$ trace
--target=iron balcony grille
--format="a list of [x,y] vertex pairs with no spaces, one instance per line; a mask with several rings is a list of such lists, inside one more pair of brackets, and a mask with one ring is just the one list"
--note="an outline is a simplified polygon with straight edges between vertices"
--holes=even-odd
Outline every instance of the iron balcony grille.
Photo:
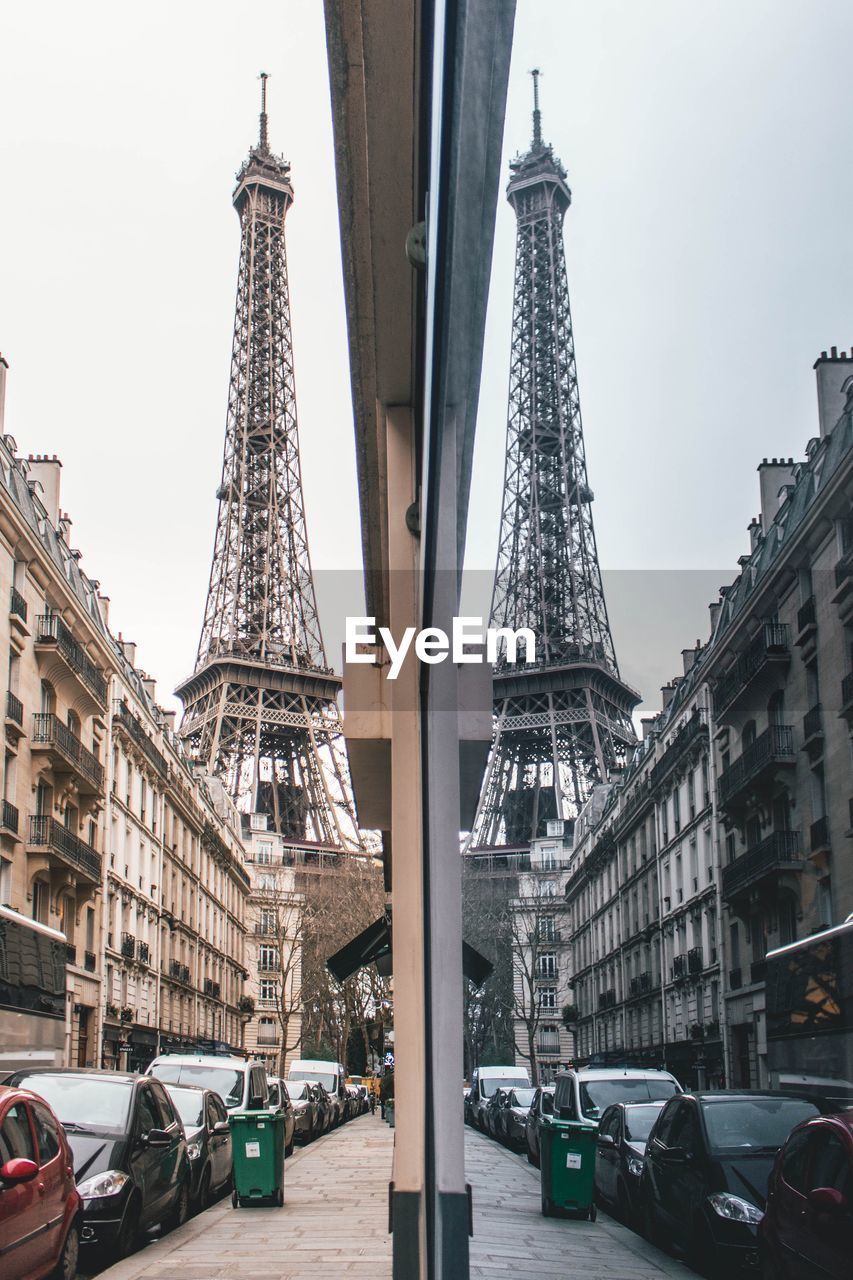
[[703,966],[702,947],[694,947],[687,952],[688,968],[689,972],[693,974],[702,972]]
[[66,960],[67,964],[76,966],[77,960],[76,944],[66,943]]
[[793,730],[792,726],[770,726],[720,775],[719,786],[721,804],[726,805],[747,785],[758,778],[768,765],[778,762],[794,763]]
[[7,696],[6,711],[7,717],[19,726],[23,726],[23,705],[19,698],[11,691],[7,691]]
[[100,855],[90,846],[52,817],[41,815],[32,815],[30,819],[29,846],[33,848],[48,850],[99,885],[102,877],[102,864]]
[[795,872],[803,869],[800,832],[780,830],[773,833],[722,870],[722,897],[727,900],[733,898],[769,875],[778,872]]
[[107,695],[107,681],[85,652],[81,645],[76,641],[68,628],[56,614],[38,615],[36,643],[55,643],[68,664],[77,674],[102,707],[106,709]]
[[[697,740],[707,734],[707,728],[704,711],[700,708],[696,708],[686,722],[678,731],[661,757],[652,769],[650,776],[652,786],[657,786],[675,767],[689,747]],[[676,830],[679,824],[676,820]]]
[[810,849],[812,853],[829,848],[829,829],[827,816],[823,816],[810,825]]
[[87,972],[95,972],[96,966],[96,953],[89,951],[84,951],[84,967]]
[[145,965],[148,965],[150,961],[150,947],[148,943],[142,942],[138,942],[138,958],[140,962]]
[[803,722],[803,740],[806,741],[823,735],[821,705],[817,704],[806,713]]
[[816,604],[815,597],[813,594],[801,607],[798,611],[797,616],[797,632],[801,633],[808,628],[816,625]]
[[168,762],[146,733],[141,723],[132,712],[124,700],[117,700],[114,709],[114,722],[118,723],[128,734],[131,739],[139,746],[143,753],[163,777],[168,777]]
[[750,978],[751,982],[755,983],[764,982],[766,975],[767,965],[765,959],[751,963],[750,968]]
[[12,587],[10,597],[10,612],[16,615],[26,624],[28,613],[28,606],[22,594],[14,587]]
[[615,989],[609,989],[599,994],[598,1005],[600,1009],[607,1009],[616,1006],[616,993]]
[[181,967],[180,962],[173,960],[169,964],[169,976],[175,979],[180,979]]
[[673,978],[678,979],[685,977],[687,973],[687,956],[683,955],[676,955],[673,960],[672,970]]
[[206,979],[204,983],[204,994],[210,996],[215,999],[219,999],[221,994],[221,988],[220,983],[210,979]]
[[121,955],[126,958],[130,959],[134,959],[136,954],[136,938],[127,932],[122,935],[121,948]]
[[740,693],[766,665],[769,661],[790,658],[789,627],[785,624],[765,622],[748,648],[736,661],[733,667],[717,683],[715,689],[715,699],[717,715],[721,715]]
[[2,824],[3,828],[17,834],[19,829],[19,811],[12,803],[4,799],[2,802]]
[[742,977],[742,973],[740,968],[729,970],[729,985],[731,990],[737,990],[741,988],[743,984]]
[[104,769],[94,754],[86,748],[76,734],[53,713],[35,713],[33,717],[32,744],[52,747],[70,764],[99,790],[103,788]]

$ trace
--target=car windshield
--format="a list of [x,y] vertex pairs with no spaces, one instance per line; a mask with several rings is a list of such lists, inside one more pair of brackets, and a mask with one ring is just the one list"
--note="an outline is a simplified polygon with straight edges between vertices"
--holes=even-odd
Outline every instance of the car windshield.
[[661,1107],[656,1105],[634,1105],[625,1110],[625,1136],[628,1141],[645,1143],[648,1139],[652,1125],[659,1114]]
[[203,1103],[204,1095],[200,1090],[193,1088],[184,1088],[169,1086],[168,1091],[184,1127],[193,1129],[201,1127],[203,1120]]
[[328,1092],[333,1093],[337,1091],[337,1078],[334,1074],[321,1072],[305,1071],[304,1078],[315,1083],[321,1083]]
[[645,1102],[669,1098],[677,1092],[677,1086],[674,1081],[665,1079],[649,1079],[638,1077],[621,1076],[616,1078],[596,1080],[580,1083],[580,1095],[581,1109],[585,1118],[597,1120],[608,1106],[615,1102],[634,1103]]
[[514,1090],[512,1102],[512,1105],[526,1109],[530,1107],[534,1096],[534,1089],[530,1088],[523,1088]]
[[756,1153],[768,1154],[777,1151],[786,1140],[792,1128],[801,1121],[818,1114],[818,1108],[808,1101],[792,1098],[740,1098],[702,1102],[702,1111],[712,1152],[718,1155]]
[[16,1086],[34,1092],[47,1101],[63,1124],[72,1134],[77,1128],[116,1133],[126,1132],[132,1091],[132,1081],[111,1078],[101,1075],[68,1075],[35,1073],[30,1076],[16,1076]]
[[482,1093],[487,1097],[492,1097],[496,1090],[500,1089],[505,1090],[518,1087],[523,1088],[528,1088],[528,1082],[525,1078],[519,1077],[494,1077],[490,1078],[481,1078]]
[[308,1100],[309,1096],[309,1087],[307,1083],[303,1082],[290,1082],[288,1086],[288,1090],[292,1101]]
[[218,1094],[227,1107],[234,1107],[240,1104],[243,1094],[243,1073],[230,1067],[218,1067],[199,1064],[185,1064],[163,1062],[152,1065],[151,1074],[165,1083],[189,1085],[212,1090]]

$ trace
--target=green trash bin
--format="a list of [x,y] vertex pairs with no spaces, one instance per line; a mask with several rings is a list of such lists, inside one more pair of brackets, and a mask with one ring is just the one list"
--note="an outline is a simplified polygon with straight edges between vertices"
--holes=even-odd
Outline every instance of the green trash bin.
[[553,1216],[563,1213],[595,1220],[596,1210],[593,1197],[597,1126],[573,1121],[545,1118],[540,1132],[541,1144],[540,1158],[542,1215]]
[[232,1141],[233,1181],[232,1204],[234,1208],[254,1203],[270,1203],[283,1206],[285,1118],[283,1114],[269,1111],[232,1113],[228,1118]]

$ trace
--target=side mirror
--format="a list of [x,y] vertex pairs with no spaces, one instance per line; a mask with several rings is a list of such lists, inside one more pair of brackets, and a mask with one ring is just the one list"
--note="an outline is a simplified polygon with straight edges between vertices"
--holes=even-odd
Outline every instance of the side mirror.
[[144,1146],[155,1147],[165,1147],[170,1145],[172,1140],[170,1134],[163,1129],[153,1128],[146,1134],[140,1135],[140,1144]]
[[32,1160],[25,1158],[12,1158],[0,1166],[0,1179],[8,1186],[14,1185],[32,1180],[38,1173],[39,1166]]
[[811,1190],[806,1197],[810,1208],[818,1212],[836,1214],[844,1211],[848,1205],[844,1194],[835,1188],[827,1187],[818,1187]]
[[603,1134],[599,1133],[596,1139],[598,1147],[615,1147],[616,1143],[614,1137],[608,1133]]
[[225,1120],[216,1121],[213,1127],[213,1133],[218,1135],[230,1132],[229,1122]]

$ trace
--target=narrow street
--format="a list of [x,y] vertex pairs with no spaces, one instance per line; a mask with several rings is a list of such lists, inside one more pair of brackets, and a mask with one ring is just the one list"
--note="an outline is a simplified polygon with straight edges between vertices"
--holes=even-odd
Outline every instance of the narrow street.
[[[387,1231],[388,1186],[394,1133],[377,1117],[364,1116],[297,1152],[286,1163],[284,1208],[233,1209],[227,1198],[180,1229],[152,1242],[132,1257],[100,1273],[100,1280],[216,1280],[230,1276],[243,1280],[336,1280],[343,1276],[369,1276],[374,1280],[389,1280],[391,1273],[391,1238]],[[543,1218],[540,1212],[539,1175],[524,1160],[471,1130],[466,1128],[466,1164],[474,1195],[474,1237],[471,1243],[471,1277],[481,1279],[515,1276],[522,1280],[546,1280],[582,1276],[587,1280],[690,1280],[696,1273],[602,1213],[595,1224]]]

